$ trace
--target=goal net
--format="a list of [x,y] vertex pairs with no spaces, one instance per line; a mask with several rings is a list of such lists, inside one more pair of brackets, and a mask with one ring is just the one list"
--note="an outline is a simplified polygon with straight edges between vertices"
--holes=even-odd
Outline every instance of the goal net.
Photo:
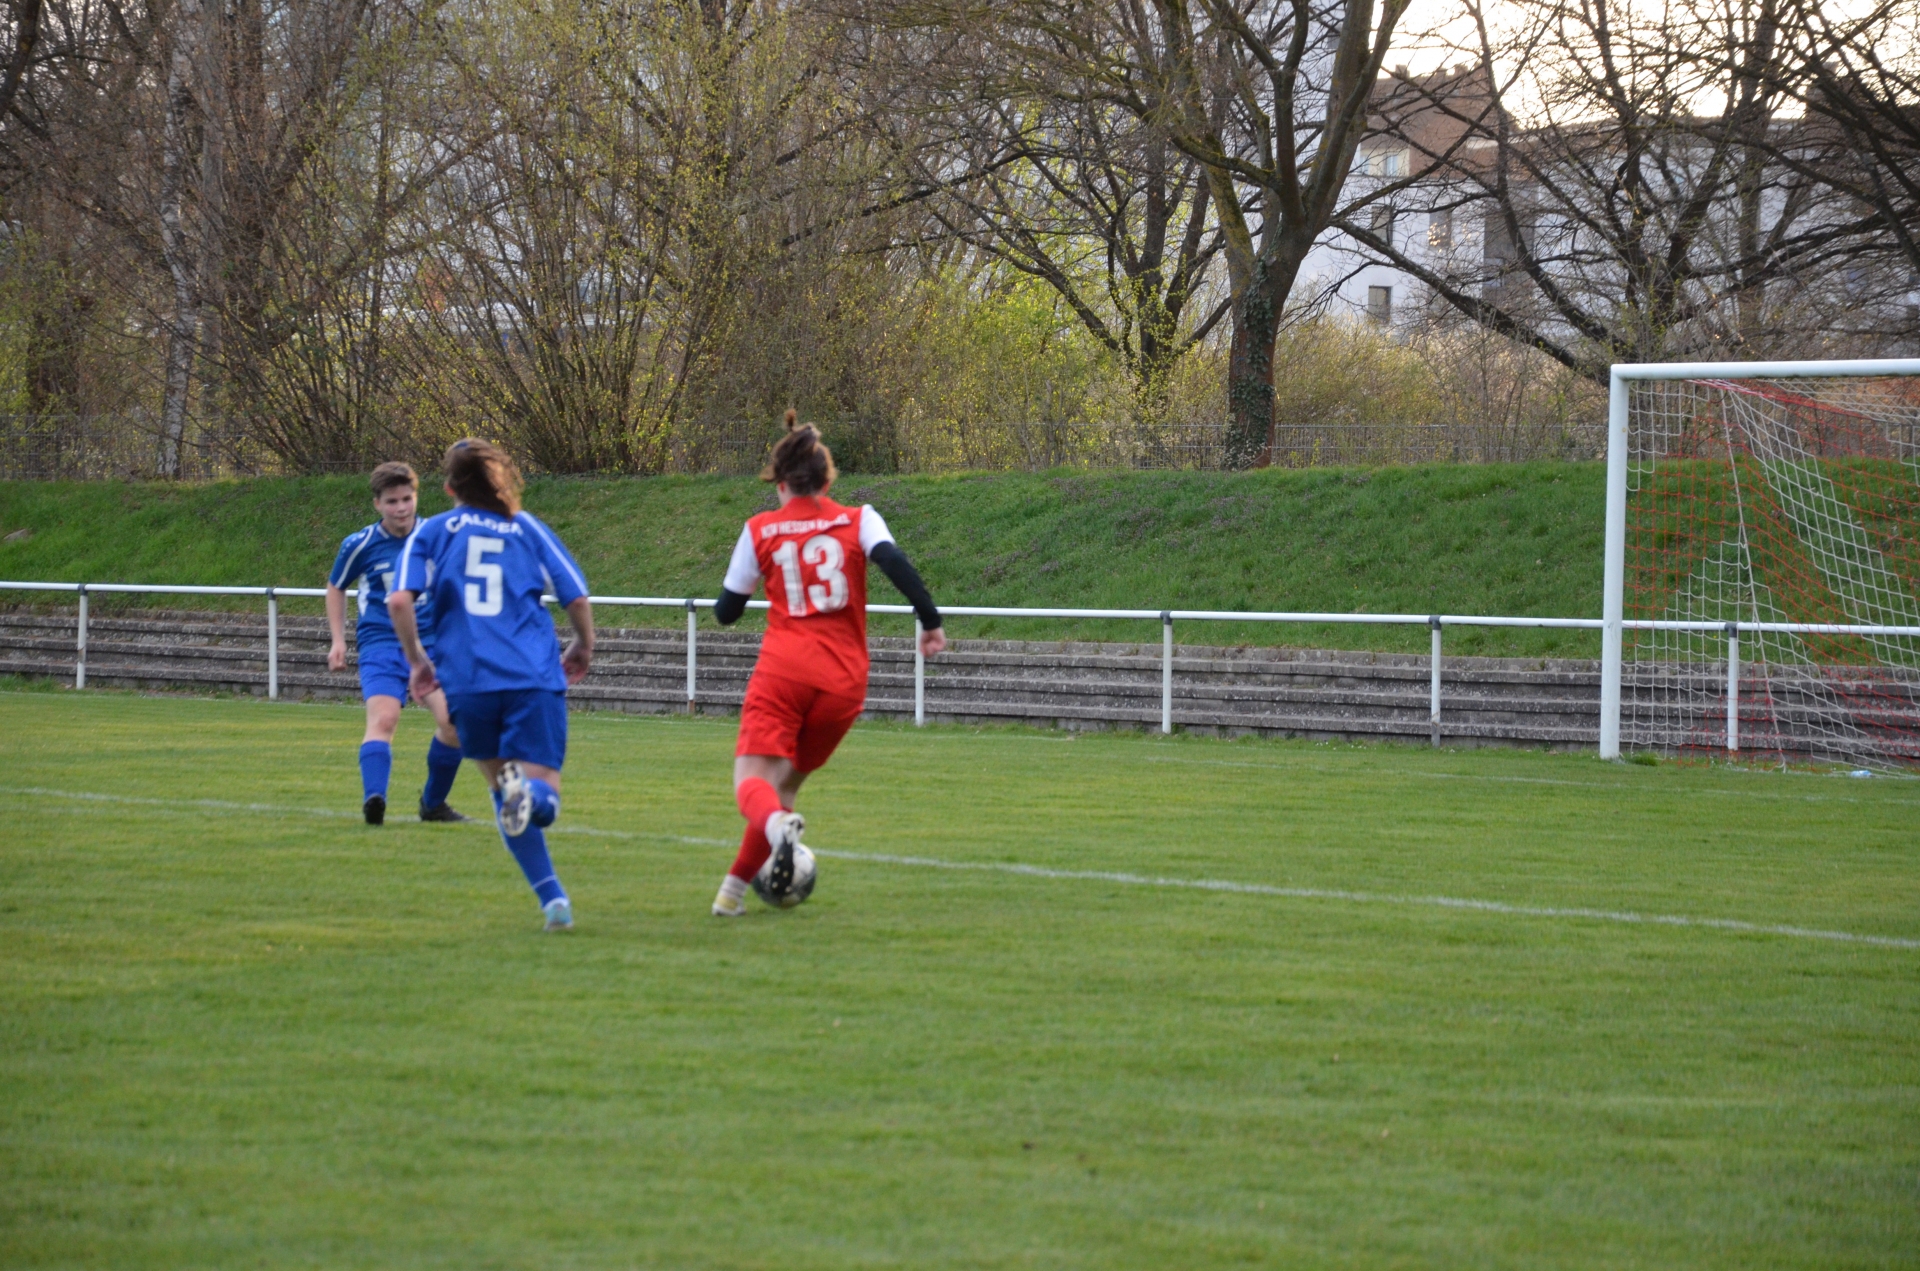
[[[1617,748],[1741,752],[1785,762],[1836,762],[1879,768],[1920,766],[1920,361],[1909,362],[1615,368],[1613,421],[1609,472],[1608,679],[1617,684]],[[1607,751],[1608,691],[1603,691],[1603,754]]]

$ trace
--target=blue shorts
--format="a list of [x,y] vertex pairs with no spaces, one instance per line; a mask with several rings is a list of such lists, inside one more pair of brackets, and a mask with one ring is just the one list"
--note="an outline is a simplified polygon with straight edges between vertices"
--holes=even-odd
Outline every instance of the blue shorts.
[[358,649],[358,670],[363,700],[376,696],[389,696],[397,698],[403,705],[407,702],[410,665],[398,644],[381,643],[373,646],[363,646]]
[[468,759],[506,759],[533,763],[557,770],[564,764],[568,724],[565,692],[541,689],[517,689],[447,696],[449,709],[459,737],[463,754]]

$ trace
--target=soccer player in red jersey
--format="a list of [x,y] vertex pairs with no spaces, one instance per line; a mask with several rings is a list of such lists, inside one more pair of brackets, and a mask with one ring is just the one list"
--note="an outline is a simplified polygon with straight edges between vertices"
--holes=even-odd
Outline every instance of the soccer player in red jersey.
[[761,479],[776,482],[781,506],[750,518],[736,545],[714,613],[723,626],[738,620],[758,583],[765,579],[770,608],[767,631],[744,699],[734,770],[736,800],[747,825],[740,851],[711,908],[716,917],[743,916],[744,892],[764,864],[776,891],[788,887],[804,820],[793,808],[800,785],[827,760],[865,706],[869,660],[866,633],[866,563],[875,563],[911,603],[922,626],[919,651],[931,657],[947,647],[940,615],[920,578],[872,505],[849,509],[826,497],[837,475],[830,452],[811,425],[797,426],[794,410],[786,413],[787,435],[778,442]]

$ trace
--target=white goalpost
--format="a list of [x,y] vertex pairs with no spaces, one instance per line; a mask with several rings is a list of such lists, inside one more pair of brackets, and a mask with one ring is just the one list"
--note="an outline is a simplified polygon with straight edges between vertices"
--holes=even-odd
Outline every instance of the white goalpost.
[[1909,768],[1920,764],[1920,358],[1810,362],[1615,365],[1610,386],[1602,644],[1601,757],[1618,758],[1623,747],[1674,752],[1743,752],[1780,760]]

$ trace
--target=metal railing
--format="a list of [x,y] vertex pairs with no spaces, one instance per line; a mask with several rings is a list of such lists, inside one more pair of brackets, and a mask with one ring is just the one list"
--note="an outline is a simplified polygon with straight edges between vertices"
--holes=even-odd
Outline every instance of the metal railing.
[[[943,605],[942,616],[1157,621],[1161,626],[1161,733],[1173,732],[1174,622],[1236,622],[1427,627],[1430,631],[1430,727],[1433,746],[1441,745],[1442,705],[1442,632],[1449,627],[1603,630],[1603,619],[1513,616],[1190,610],[1047,608]],[[74,688],[86,687],[89,596],[96,594],[146,594],[262,597],[267,603],[268,699],[279,698],[279,599],[286,597],[324,597],[326,589],[308,588],[0,581],[0,590],[78,594]],[[1772,633],[1920,637],[1920,626],[1762,622],[1624,620],[1622,627],[1635,630],[1724,632],[1728,637],[1727,750],[1738,751],[1740,636],[1744,633]],[[594,606],[685,610],[687,637],[687,700],[690,713],[698,706],[697,610],[714,606],[716,600],[694,597],[588,596]],[[916,617],[914,656],[914,724],[924,726],[926,713],[926,664],[917,644],[922,628]],[[868,604],[868,614],[913,615],[908,605]],[[748,608],[767,610],[767,601],[749,601]]]

